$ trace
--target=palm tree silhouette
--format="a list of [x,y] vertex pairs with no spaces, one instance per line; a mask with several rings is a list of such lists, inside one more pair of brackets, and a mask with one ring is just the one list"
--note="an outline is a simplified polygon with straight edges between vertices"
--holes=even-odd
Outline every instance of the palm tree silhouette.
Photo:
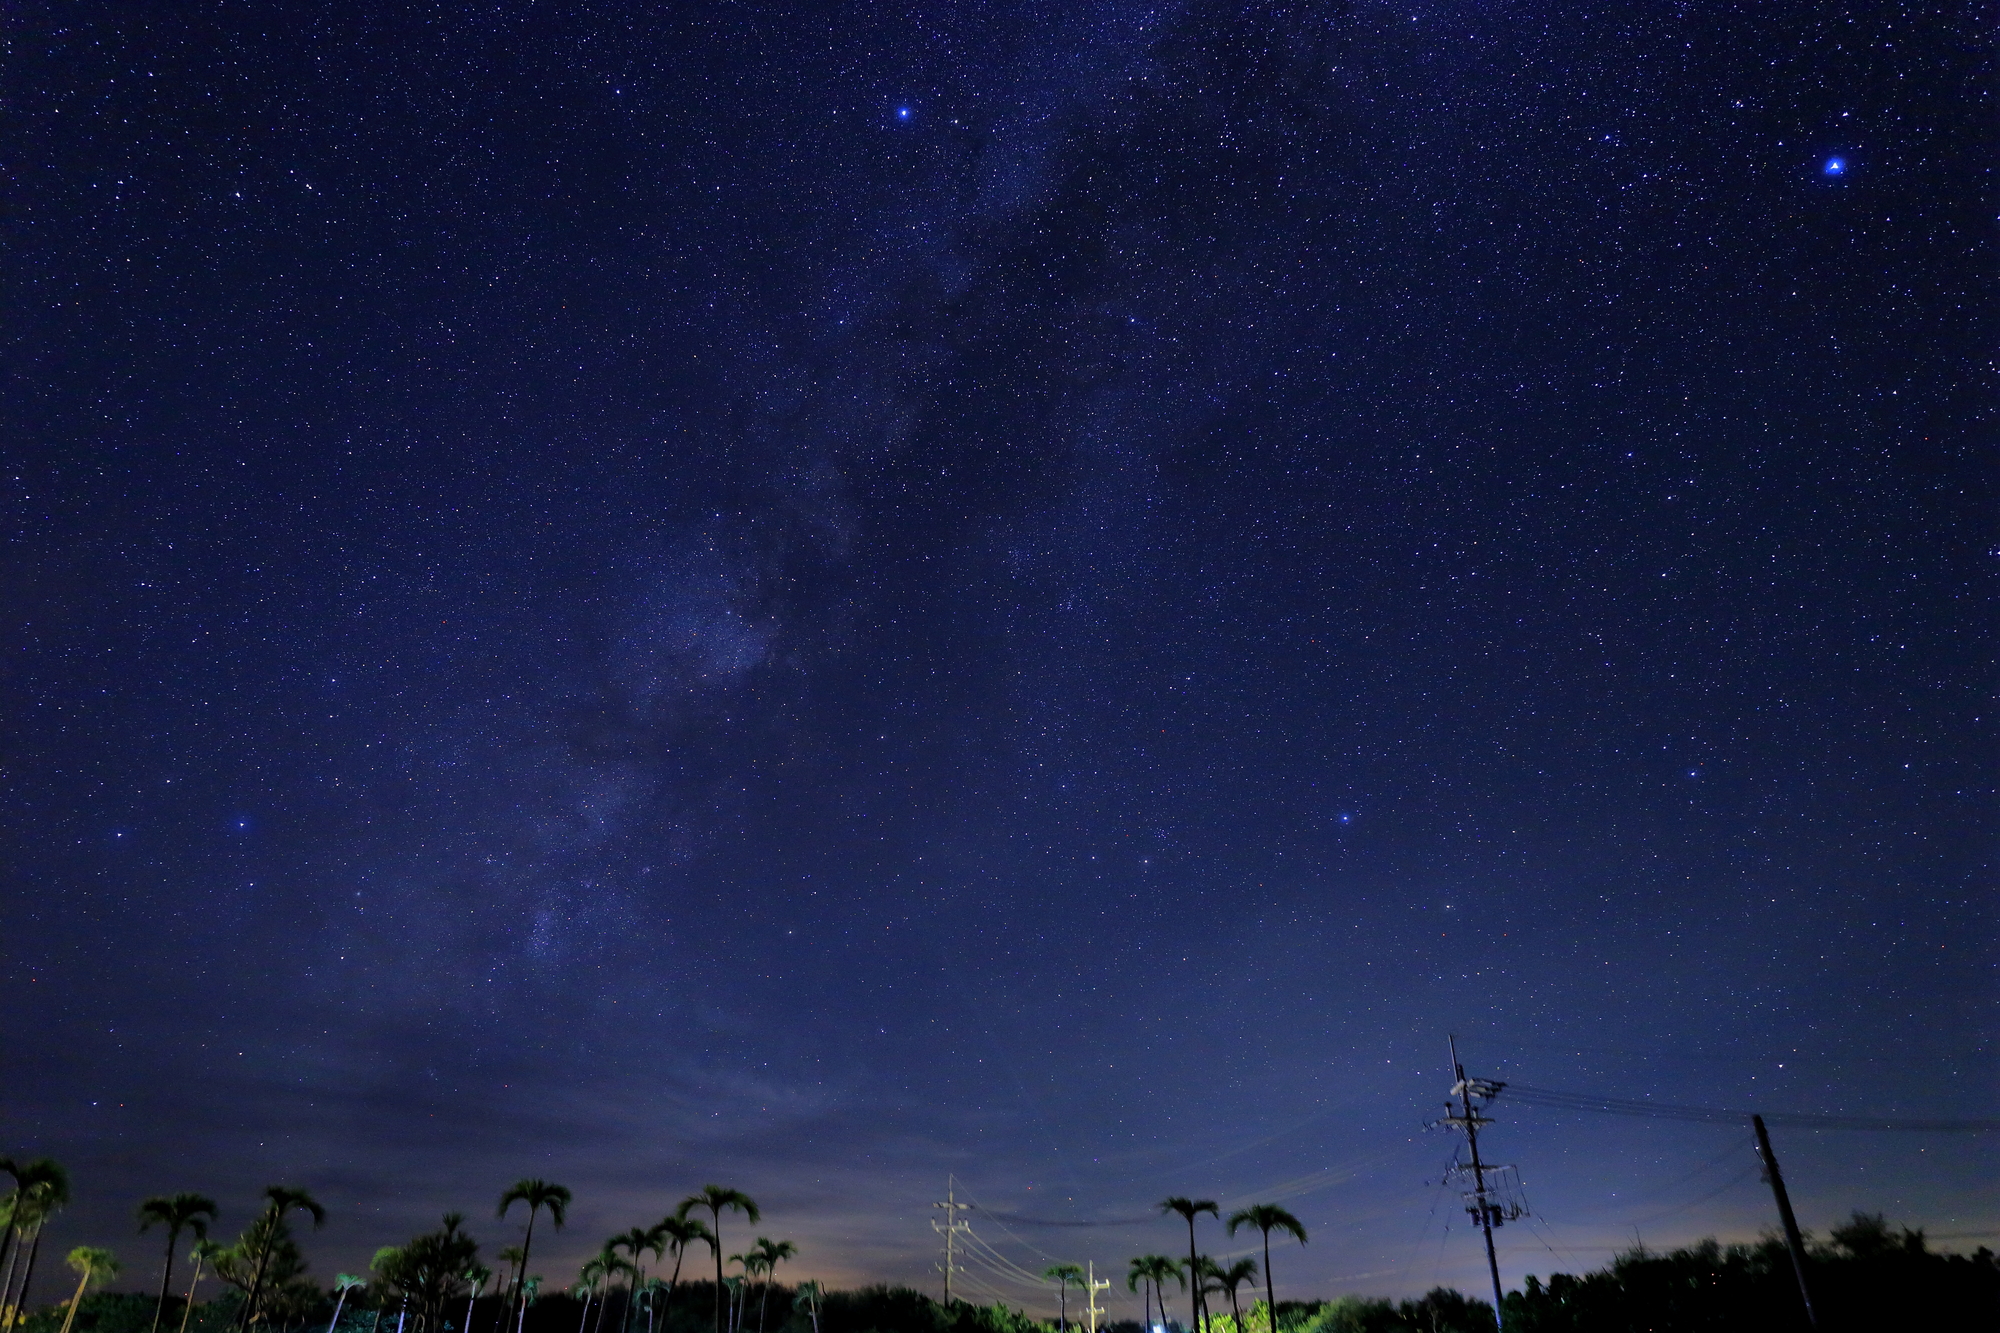
[[725,1280],[728,1292],[727,1316],[730,1333],[736,1333],[740,1326],[741,1303],[748,1284],[754,1261],[740,1254],[731,1256],[729,1261],[737,1263],[745,1269],[743,1274],[730,1276]]
[[621,1238],[613,1238],[605,1243],[594,1262],[598,1264],[603,1277],[603,1287],[598,1304],[598,1315],[594,1328],[601,1333],[613,1294],[617,1276],[622,1273],[631,1273],[636,1271],[633,1266],[616,1253]]
[[1063,1333],[1067,1333],[1066,1306],[1067,1285],[1074,1282],[1080,1285],[1085,1281],[1085,1275],[1081,1267],[1072,1263],[1060,1263],[1048,1267],[1041,1275],[1044,1279],[1059,1282],[1059,1327]]
[[640,1273],[638,1262],[643,1252],[651,1250],[657,1255],[661,1252],[663,1241],[655,1229],[639,1228],[635,1227],[607,1242],[607,1249],[622,1248],[629,1254],[627,1295],[619,1326],[620,1330],[629,1329]]
[[[17,1233],[27,1230],[30,1236],[28,1255],[19,1287],[9,1296],[5,1288],[0,1288],[0,1303],[6,1311],[0,1330],[11,1330],[21,1319],[27,1304],[44,1227],[50,1217],[70,1200],[70,1189],[67,1171],[51,1159],[45,1157],[9,1167],[16,1184],[9,1198],[12,1227]],[[19,1239],[17,1235],[14,1258],[19,1259]],[[11,1268],[6,1278],[11,1287],[12,1275]]]
[[328,1333],[336,1333],[345,1301],[350,1291],[365,1286],[367,1282],[366,1278],[346,1273],[338,1273],[335,1280],[334,1290],[337,1297],[336,1306],[329,1323]]
[[567,1207],[573,1202],[572,1192],[562,1185],[537,1179],[525,1178],[517,1181],[500,1195],[497,1216],[503,1220],[514,1202],[526,1203],[530,1212],[522,1246],[518,1277],[507,1307],[510,1323],[516,1306],[520,1308],[521,1322],[525,1319],[525,1284],[535,1222],[538,1212],[545,1210],[549,1212],[554,1227],[560,1231],[565,1223]]
[[601,1254],[585,1262],[579,1271],[578,1286],[583,1289],[584,1299],[577,1333],[583,1333],[588,1326],[591,1305],[599,1283],[605,1281],[608,1275],[605,1257]]
[[711,1214],[711,1225],[708,1236],[703,1237],[714,1253],[716,1273],[715,1320],[716,1333],[726,1333],[723,1310],[723,1259],[720,1235],[720,1213],[726,1208],[742,1213],[753,1224],[761,1220],[761,1214],[754,1200],[741,1191],[708,1183],[697,1193],[683,1200],[677,1209],[676,1215],[685,1219],[695,1208],[707,1209]]
[[499,1294],[501,1307],[496,1313],[496,1333],[501,1329],[510,1309],[514,1291],[523,1271],[522,1264],[526,1256],[519,1246],[508,1246],[499,1250],[496,1255],[497,1260],[509,1266],[502,1290]]
[[202,1275],[201,1269],[204,1261],[213,1266],[216,1257],[223,1252],[224,1247],[209,1238],[197,1242],[190,1252],[189,1259],[193,1266],[193,1276],[184,1310],[180,1333],[186,1333],[190,1319],[195,1297]]
[[1256,1226],[1262,1234],[1264,1253],[1264,1273],[1267,1290],[1267,1313],[1270,1325],[1269,1333],[1277,1333],[1274,1288],[1270,1260],[1270,1235],[1275,1229],[1293,1235],[1301,1245],[1307,1241],[1306,1230],[1296,1217],[1276,1204],[1253,1204],[1232,1214],[1227,1222],[1228,1235],[1234,1236],[1241,1225]]
[[[492,1270],[476,1262],[465,1271],[464,1278],[468,1285],[468,1302],[464,1325],[464,1333],[470,1333],[474,1308],[486,1282],[493,1276]],[[331,1327],[328,1333],[337,1333]]]
[[1218,1206],[1214,1200],[1195,1200],[1175,1195],[1160,1203],[1161,1211],[1180,1215],[1187,1222],[1190,1245],[1188,1267],[1191,1295],[1192,1333],[1202,1333],[1205,1306],[1198,1253],[1195,1242],[1194,1221],[1197,1215],[1204,1212],[1219,1218]]
[[104,1281],[117,1276],[119,1265],[111,1251],[97,1247],[80,1246],[73,1249],[66,1257],[67,1264],[80,1274],[80,1280],[62,1325],[61,1333],[70,1333],[79,1306],[88,1285],[94,1280]]
[[239,1317],[239,1326],[246,1328],[256,1318],[256,1307],[270,1254],[280,1236],[285,1216],[293,1210],[303,1210],[311,1216],[316,1229],[324,1225],[327,1211],[305,1191],[281,1186],[268,1186],[264,1192],[267,1200],[264,1216],[269,1222],[259,1254],[249,1295]]
[[206,1239],[208,1225],[218,1214],[218,1205],[211,1199],[197,1193],[182,1192],[169,1196],[155,1196],[145,1199],[137,1208],[137,1220],[142,1234],[156,1223],[166,1227],[168,1235],[160,1293],[152,1326],[153,1333],[157,1333],[169,1291],[176,1247],[182,1230],[192,1230],[197,1239]]
[[670,1215],[655,1226],[654,1231],[675,1254],[675,1265],[667,1287],[667,1298],[661,1312],[661,1326],[665,1327],[665,1318],[671,1309],[671,1302],[676,1291],[686,1248],[691,1243],[712,1239],[708,1227],[698,1219],[675,1214]]
[[797,1289],[793,1303],[794,1310],[809,1313],[814,1333],[819,1333],[819,1312],[824,1293],[821,1284],[816,1280],[808,1280],[801,1283]]
[[1243,1283],[1255,1279],[1259,1268],[1255,1260],[1246,1257],[1237,1261],[1225,1269],[1211,1264],[1211,1271],[1223,1290],[1228,1292],[1230,1300],[1235,1333],[1245,1333],[1237,1291]]
[[752,1252],[757,1255],[766,1278],[760,1298],[760,1313],[758,1333],[764,1333],[766,1308],[772,1283],[771,1276],[778,1264],[795,1257],[798,1252],[796,1245],[788,1240],[775,1242],[765,1237],[758,1237]]
[[1161,1322],[1166,1319],[1163,1284],[1166,1279],[1172,1278],[1185,1288],[1186,1284],[1177,1261],[1162,1255],[1146,1255],[1131,1259],[1127,1280],[1128,1290],[1137,1292],[1142,1282],[1147,1284],[1152,1303],[1147,1306],[1147,1326],[1141,1333],[1152,1333],[1151,1310],[1157,1305]]

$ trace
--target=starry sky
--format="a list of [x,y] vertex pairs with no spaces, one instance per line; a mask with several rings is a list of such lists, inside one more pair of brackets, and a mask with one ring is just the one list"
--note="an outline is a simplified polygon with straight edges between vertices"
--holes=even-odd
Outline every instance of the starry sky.
[[[1277,1260],[1281,1297],[1480,1286],[1484,1262],[1440,1179],[1449,1033],[1473,1073],[1573,1091],[1772,1111],[1974,1117],[1996,1092],[1989,624],[1995,559],[1982,359],[1992,340],[1990,111],[1974,11],[1829,4],[935,0],[40,3],[10,22],[4,410],[5,1151],[64,1160],[78,1188],[50,1243],[109,1243],[149,1283],[129,1208],[161,1190],[216,1194],[232,1235],[268,1182],[311,1187],[333,1214],[307,1251],[322,1278],[463,1208],[491,1252],[498,1190],[537,1174],[577,1193],[550,1278],[707,1180],[745,1188],[803,1253],[786,1275],[936,1284],[931,1205],[954,1175],[1010,1263],[1123,1262],[1185,1233],[1147,1218],[1165,1194],[1285,1201],[1313,1233]],[[1501,1233],[1504,1274],[1588,1269],[1627,1243],[1752,1236],[1774,1222],[1743,1130],[1540,1110],[1501,1097],[1487,1151],[1518,1166],[1535,1218]],[[1959,1239],[2000,1233],[1994,1136],[1776,1131],[1803,1224],[1822,1230],[1858,1207]],[[965,1289],[1052,1308],[992,1266]]]

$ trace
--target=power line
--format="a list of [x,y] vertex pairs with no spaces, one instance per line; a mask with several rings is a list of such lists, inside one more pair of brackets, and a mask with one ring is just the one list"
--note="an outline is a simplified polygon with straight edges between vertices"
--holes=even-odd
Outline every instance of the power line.
[[[1518,1083],[1506,1082],[1493,1085],[1514,1100],[1539,1107],[1705,1123],[1744,1123],[1751,1120],[1753,1112],[1553,1090]],[[1764,1113],[1766,1123],[1790,1127],[1920,1133],[2000,1133],[2000,1119],[1914,1119],[1807,1112],[1783,1113]]]

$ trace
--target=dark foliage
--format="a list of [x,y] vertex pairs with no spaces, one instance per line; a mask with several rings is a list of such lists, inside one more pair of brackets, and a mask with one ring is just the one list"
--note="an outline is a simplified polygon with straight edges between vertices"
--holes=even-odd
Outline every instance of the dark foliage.
[[[1580,1277],[1555,1273],[1545,1286],[1531,1275],[1524,1292],[1508,1295],[1505,1309],[1507,1333],[1802,1333],[1807,1327],[1789,1256],[1782,1240],[1772,1238],[1753,1246],[1721,1246],[1712,1241],[1666,1253],[1630,1251],[1606,1269]],[[2000,1266],[1984,1247],[1971,1257],[1930,1252],[1921,1231],[1892,1231],[1879,1216],[1855,1214],[1849,1223],[1831,1232],[1830,1244],[1810,1248],[1807,1270],[1822,1333],[1909,1329],[2000,1329]]]

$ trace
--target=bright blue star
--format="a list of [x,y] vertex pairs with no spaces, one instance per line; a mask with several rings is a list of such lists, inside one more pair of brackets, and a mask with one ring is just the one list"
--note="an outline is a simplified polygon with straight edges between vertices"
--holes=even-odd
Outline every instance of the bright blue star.
[[1842,157],[1830,157],[1823,166],[1823,173],[1828,176],[1839,176],[1845,174],[1847,165]]
[[910,118],[911,114],[911,109],[906,106],[897,108],[897,118],[906,120]]

